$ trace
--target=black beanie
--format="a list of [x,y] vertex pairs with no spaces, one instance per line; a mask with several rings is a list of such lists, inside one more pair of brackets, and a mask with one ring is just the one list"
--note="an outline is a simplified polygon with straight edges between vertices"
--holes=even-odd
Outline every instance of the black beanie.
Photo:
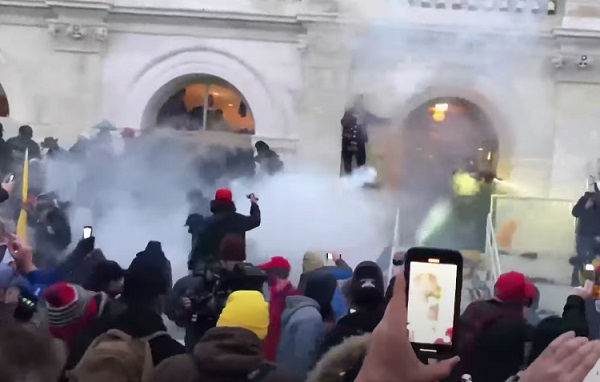
[[112,281],[118,280],[124,277],[125,272],[117,262],[106,260],[101,260],[93,264],[88,282],[84,286],[85,289],[97,292],[103,291],[107,288],[108,284]]

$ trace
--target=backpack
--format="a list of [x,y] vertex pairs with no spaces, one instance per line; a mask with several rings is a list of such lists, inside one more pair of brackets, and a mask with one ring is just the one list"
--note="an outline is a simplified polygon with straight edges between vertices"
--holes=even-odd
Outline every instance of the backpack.
[[155,338],[169,334],[163,331],[157,332],[147,337],[135,338],[117,329],[112,329],[97,337],[90,345],[77,365],[73,370],[67,371],[66,375],[69,382],[150,382],[154,368],[149,341]]

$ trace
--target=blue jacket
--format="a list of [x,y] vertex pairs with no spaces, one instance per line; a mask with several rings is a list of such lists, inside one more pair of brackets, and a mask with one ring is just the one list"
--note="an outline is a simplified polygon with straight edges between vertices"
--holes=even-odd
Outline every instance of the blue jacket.
[[306,380],[308,373],[316,363],[317,359],[318,350],[324,336],[326,325],[323,321],[319,309],[319,304],[309,297],[298,295],[294,295],[286,297],[286,306],[282,316],[282,321],[280,342],[277,351],[276,362],[279,367],[302,380]]

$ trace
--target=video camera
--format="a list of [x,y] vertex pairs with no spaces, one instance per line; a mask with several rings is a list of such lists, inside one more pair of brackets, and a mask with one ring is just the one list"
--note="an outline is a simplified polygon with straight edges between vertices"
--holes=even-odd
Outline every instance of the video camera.
[[267,301],[268,299],[268,277],[263,271],[250,264],[245,263],[236,266],[231,270],[226,269],[216,262],[206,264],[202,267],[194,272],[193,276],[197,281],[194,286],[185,297],[190,298],[192,306],[190,310],[191,314],[191,321],[196,322],[200,319],[217,319],[224,308],[230,294],[239,290],[255,290],[264,294]]

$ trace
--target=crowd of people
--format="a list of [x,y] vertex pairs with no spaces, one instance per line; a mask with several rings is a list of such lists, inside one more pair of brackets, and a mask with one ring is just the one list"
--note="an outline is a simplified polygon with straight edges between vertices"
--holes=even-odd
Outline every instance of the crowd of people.
[[[205,206],[202,195],[189,195],[194,205],[187,224],[193,239],[187,275],[175,281],[170,260],[189,255],[185,253],[166,253],[159,241],[149,241],[125,269],[97,246],[94,235],[81,237],[71,251],[68,244],[74,239],[70,229],[60,229],[60,224],[70,224],[60,213],[62,208],[56,198],[18,201],[34,218],[30,225],[33,235],[18,235],[7,218],[0,236],[5,254],[0,269],[0,382],[101,382],[221,381],[396,382],[506,382],[582,382],[600,358],[600,342],[592,339],[585,305],[593,299],[593,281],[575,289],[565,302],[563,314],[546,318],[533,325],[527,320],[528,310],[540,300],[534,284],[518,271],[504,274],[496,281],[493,298],[470,302],[450,334],[458,352],[452,358],[434,361],[413,349],[407,329],[407,298],[401,253],[394,256],[394,278],[387,280],[379,264],[366,259],[352,268],[340,253],[307,251],[299,265],[273,253],[265,264],[250,264],[246,251],[246,232],[260,227],[263,218],[256,194],[246,195],[250,203],[249,216],[239,213],[229,188],[219,188]],[[4,181],[0,193],[0,200],[5,206],[19,197],[14,181]],[[174,338],[164,320],[169,320],[185,330],[184,343]],[[302,269],[297,283],[290,277],[295,266]]]

